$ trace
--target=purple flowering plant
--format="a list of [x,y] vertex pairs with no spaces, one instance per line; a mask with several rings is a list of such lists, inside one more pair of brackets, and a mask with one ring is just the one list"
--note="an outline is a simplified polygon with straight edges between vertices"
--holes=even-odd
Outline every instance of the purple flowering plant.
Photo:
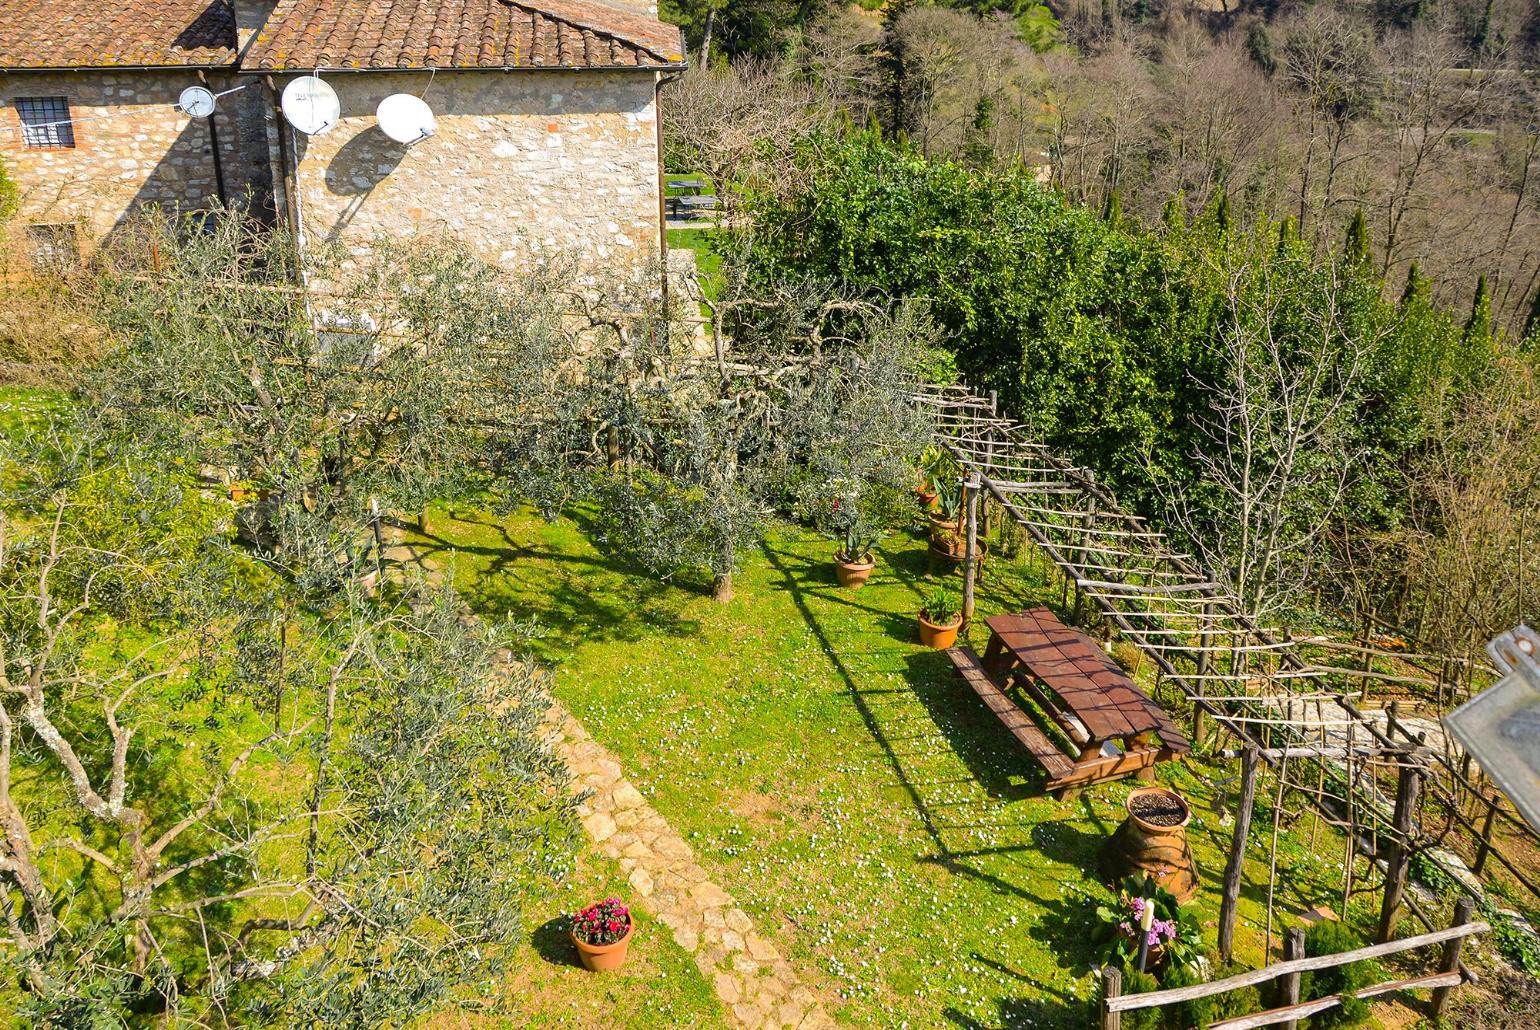
[[1159,953],[1160,962],[1180,966],[1193,965],[1203,953],[1202,938],[1196,926],[1185,920],[1174,896],[1149,878],[1131,877],[1124,881],[1115,904],[1098,906],[1097,915],[1102,923],[1108,961],[1132,968],[1137,961],[1142,926],[1146,905],[1153,906],[1151,927],[1145,934],[1151,955]]
[[630,927],[631,919],[628,908],[617,898],[612,897],[587,907],[573,916],[573,934],[579,941],[594,946],[605,946],[615,943],[624,937]]

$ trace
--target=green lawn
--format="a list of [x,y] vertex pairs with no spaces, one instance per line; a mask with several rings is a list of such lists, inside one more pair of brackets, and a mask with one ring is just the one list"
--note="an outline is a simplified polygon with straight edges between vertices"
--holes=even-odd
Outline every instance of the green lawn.
[[[855,1026],[1082,1027],[1095,986],[1091,937],[1094,902],[1108,897],[1094,872],[1100,847],[1121,819],[1127,784],[1100,786],[1073,803],[1033,796],[1034,778],[1019,747],[971,693],[955,684],[947,659],[914,643],[913,615],[924,587],[924,546],[917,535],[888,538],[870,587],[843,591],[833,584],[830,541],[793,527],[776,531],[736,578],[737,599],[722,607],[689,586],[658,585],[595,550],[578,522],[545,523],[525,514],[504,521],[457,507],[435,513],[433,539],[469,601],[487,615],[534,619],[543,629],[532,650],[556,670],[556,693],[599,740],[619,754],[632,780],[694,845],[702,862],[794,960],[841,1021]],[[1211,945],[1229,828],[1216,817],[1214,801],[1235,769],[1200,761],[1162,766],[1160,777],[1194,801],[1191,835],[1205,885],[1194,905]],[[1308,817],[1279,839],[1279,920],[1317,904],[1340,906],[1342,840],[1325,827],[1312,851]],[[1260,798],[1240,914],[1239,959],[1259,963],[1272,806]],[[980,594],[981,615],[1058,599],[1059,587],[1041,582],[1026,564],[996,560]]]
[[693,251],[702,289],[708,299],[714,299],[718,294],[721,282],[723,257],[711,244],[718,231],[711,228],[695,229],[666,229],[668,245],[672,249],[687,249]]

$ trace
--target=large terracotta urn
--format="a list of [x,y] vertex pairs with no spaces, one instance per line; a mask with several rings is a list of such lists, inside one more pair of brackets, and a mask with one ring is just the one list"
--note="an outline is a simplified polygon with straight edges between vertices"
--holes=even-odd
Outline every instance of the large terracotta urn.
[[1109,841],[1103,853],[1103,873],[1114,883],[1128,876],[1147,874],[1181,903],[1189,901],[1197,892],[1198,880],[1192,851],[1186,835],[1186,828],[1191,818],[1191,808],[1181,795],[1167,788],[1157,786],[1133,790],[1126,803],[1128,816]]

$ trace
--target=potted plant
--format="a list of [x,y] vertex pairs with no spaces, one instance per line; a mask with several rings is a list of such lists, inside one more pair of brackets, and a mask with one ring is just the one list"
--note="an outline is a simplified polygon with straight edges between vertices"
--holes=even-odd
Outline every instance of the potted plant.
[[930,513],[930,540],[932,547],[950,548],[960,536],[962,519],[962,484],[953,478],[942,478],[934,482],[937,499],[935,510]]
[[866,583],[875,565],[875,559],[872,551],[877,539],[876,534],[853,522],[845,531],[843,542],[834,557],[838,584],[843,587],[860,587]]
[[939,649],[951,648],[955,643],[958,631],[962,621],[962,612],[956,593],[943,587],[933,592],[920,610],[918,617],[920,640],[924,646]]
[[1096,913],[1102,924],[1102,937],[1106,942],[1106,958],[1131,969],[1137,967],[1141,933],[1147,904],[1153,908],[1148,930],[1142,934],[1146,939],[1146,970],[1152,971],[1167,963],[1183,967],[1194,965],[1203,953],[1201,932],[1191,920],[1185,920],[1175,897],[1149,877],[1129,877],[1122,883],[1117,903],[1112,906],[1098,906]]
[[920,461],[920,483],[914,488],[923,507],[928,509],[937,505],[938,495],[936,484],[946,477],[948,470],[954,466],[948,455],[939,447],[932,445],[922,453]]
[[617,898],[612,897],[585,908],[573,917],[571,936],[584,966],[591,971],[608,971],[620,968],[626,959],[630,940],[634,931],[634,923],[627,907]]

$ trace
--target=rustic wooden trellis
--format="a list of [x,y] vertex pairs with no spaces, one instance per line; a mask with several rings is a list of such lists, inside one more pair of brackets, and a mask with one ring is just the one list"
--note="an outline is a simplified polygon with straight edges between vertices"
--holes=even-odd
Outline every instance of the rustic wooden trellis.
[[[1429,788],[1422,794],[1446,799],[1456,815],[1437,836],[1460,838],[1485,861],[1488,854],[1502,862],[1540,902],[1540,888],[1492,842],[1491,822],[1502,807],[1495,799],[1486,807],[1486,833],[1460,811],[1459,791],[1472,789],[1456,758],[1421,748],[1392,722],[1383,729],[1340,688],[1345,669],[1308,657],[1286,628],[1260,626],[1242,607],[1230,587],[1173,546],[1164,533],[1141,516],[1125,511],[1092,472],[1056,454],[1022,425],[999,415],[994,397],[980,397],[964,387],[919,386],[914,401],[931,419],[933,438],[959,465],[970,494],[965,508],[969,543],[976,537],[981,497],[990,500],[1024,531],[1061,576],[1063,607],[1079,613],[1087,603],[1158,668],[1158,689],[1176,693],[1193,707],[1193,741],[1200,744],[1210,733],[1210,720],[1279,771],[1292,751],[1294,766],[1288,789],[1303,794],[1326,822],[1348,828],[1350,843],[1385,841],[1403,857],[1430,844],[1418,800],[1396,802],[1377,787],[1368,759],[1417,767],[1417,782]],[[1440,858],[1424,851],[1425,857],[1458,882],[1458,873]],[[965,617],[971,616],[971,546],[964,602]]]

